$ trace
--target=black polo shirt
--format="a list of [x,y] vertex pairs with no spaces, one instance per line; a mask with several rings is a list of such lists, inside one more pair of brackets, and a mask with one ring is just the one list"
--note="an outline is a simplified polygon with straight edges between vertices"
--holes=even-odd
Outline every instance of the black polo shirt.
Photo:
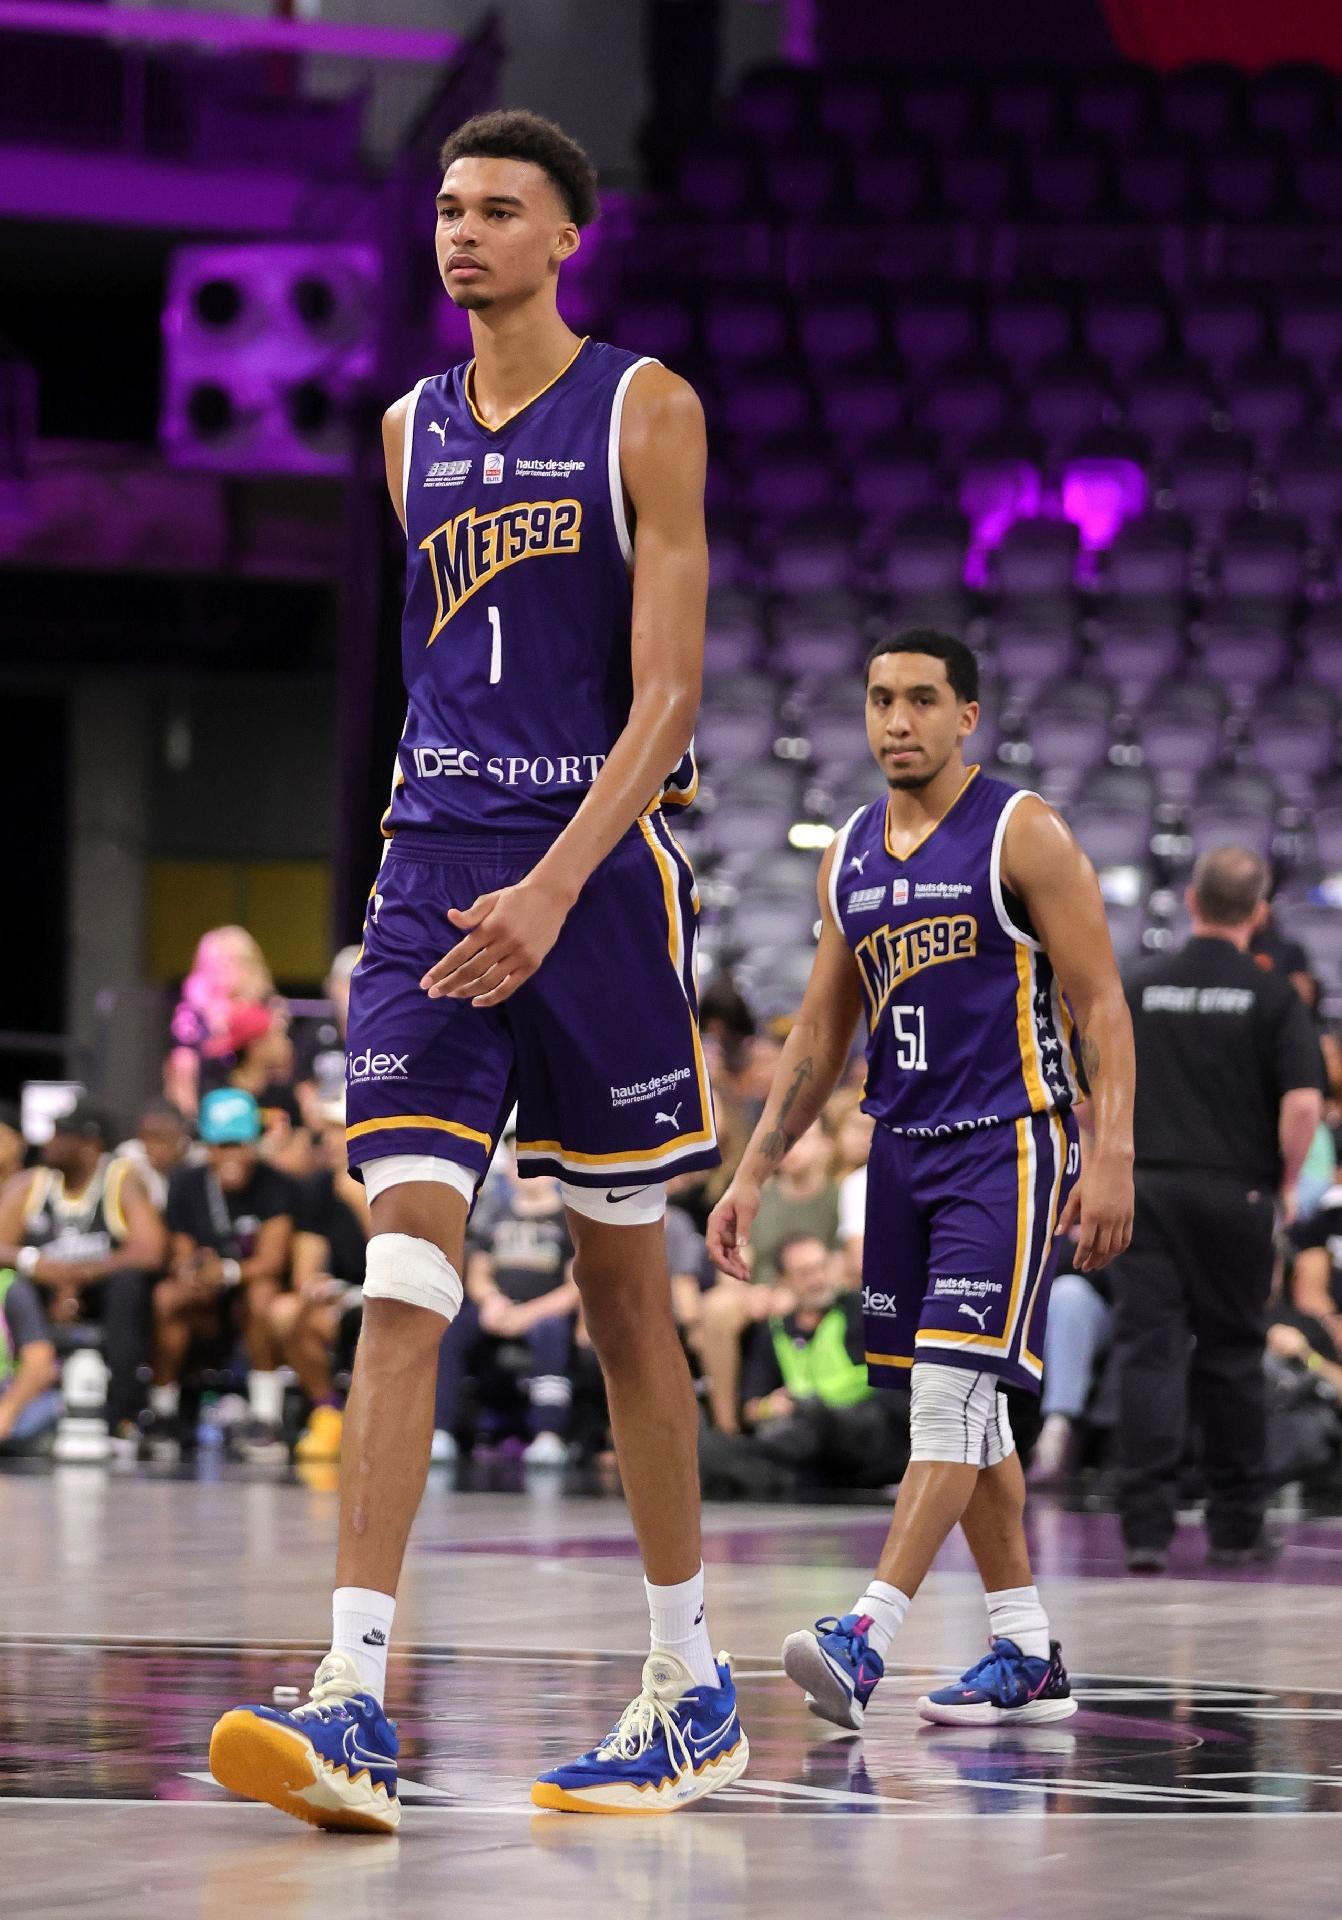
[[1278,1137],[1280,1099],[1290,1090],[1323,1087],[1322,1057],[1315,1024],[1283,974],[1266,972],[1225,938],[1195,935],[1178,951],[1141,963],[1130,973],[1125,988],[1134,1023],[1137,1069],[1134,1130],[1137,1168],[1199,1169],[1233,1174],[1251,1185],[1276,1190],[1282,1174]]

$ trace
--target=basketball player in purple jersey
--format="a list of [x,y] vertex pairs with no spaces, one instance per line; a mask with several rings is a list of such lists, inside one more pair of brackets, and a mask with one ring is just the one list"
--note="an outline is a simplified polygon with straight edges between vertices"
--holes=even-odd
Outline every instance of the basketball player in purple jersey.
[[[989,777],[962,757],[978,716],[976,659],[958,639],[916,630],[877,646],[867,663],[866,732],[890,793],[854,814],[827,849],[818,878],[822,929],[811,978],[757,1131],[709,1226],[709,1248],[724,1271],[746,1278],[749,1235],[763,1184],[823,1106],[843,1069],[860,1013],[868,1023],[865,1108],[878,1121],[870,1157],[863,1271],[867,1363],[873,1385],[911,1385],[911,1457],[875,1578],[851,1609],[785,1641],[784,1666],[818,1717],[858,1729],[893,1636],[950,1530],[961,1524],[986,1588],[991,1650],[957,1683],[918,1702],[930,1721],[985,1723],[1063,1718],[1076,1707],[1032,1577],[1023,1528],[1024,1482],[1000,1389],[1011,1384],[1038,1391],[1055,1235],[1079,1223],[1076,1267],[1093,1272],[1123,1251],[1132,1233],[1133,1040],[1095,873],[1061,818],[1037,797]],[[1080,1169],[1078,1058],[1093,1113],[1093,1140]]]
[[587,1326],[605,1372],[612,1428],[646,1577],[652,1645],[639,1694],[601,1745],[536,1782],[538,1806],[597,1812],[674,1810],[740,1777],[748,1756],[729,1668],[714,1658],[704,1622],[694,1395],[672,1314],[664,1226],[666,1181],[719,1160],[694,992],[695,881],[661,808],[693,794],[691,740],[700,694],[707,571],[703,410],[686,382],[640,356],[575,336],[556,312],[557,277],[597,207],[588,159],[555,125],[525,112],[502,112],[469,121],[443,147],[436,250],[448,295],[470,313],[474,360],[421,383],[385,416],[388,489],[408,538],[402,658],[409,699],[379,872],[352,981],[347,1065],[349,1162],[368,1190],[371,1216],[363,1326],[345,1428],[333,1641],[305,1707],[235,1709],[216,1725],[210,1763],[221,1783],[318,1825],[388,1831],[397,1825],[396,1738],[382,1705],[395,1592],[429,1460],[438,1344],[459,1307],[467,1212],[514,1102],[520,1170],[562,1181]]

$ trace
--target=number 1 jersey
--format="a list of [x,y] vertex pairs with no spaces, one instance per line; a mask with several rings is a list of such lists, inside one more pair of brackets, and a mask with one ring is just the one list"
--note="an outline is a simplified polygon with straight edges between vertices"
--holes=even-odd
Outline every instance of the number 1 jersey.
[[[407,534],[407,577],[401,651],[408,706],[384,831],[477,829],[558,834],[577,810],[628,719],[632,699],[631,634],[633,546],[619,463],[620,422],[628,383],[646,358],[585,339],[557,379],[496,429],[485,424],[474,407],[470,363],[421,381],[412,395],[405,426],[403,492]],[[667,784],[664,798],[684,802],[693,796],[694,762],[689,754]]]
[[887,803],[883,798],[854,814],[836,837],[829,887],[830,909],[861,970],[868,1025],[865,1110],[893,1131],[916,1139],[946,1137],[1072,1105],[1080,1096],[1072,1045],[1073,1023],[1045,951],[1034,936],[1021,905],[1002,884],[1001,857],[1006,824],[1022,794],[973,768],[942,820],[903,858],[891,851],[887,835]]

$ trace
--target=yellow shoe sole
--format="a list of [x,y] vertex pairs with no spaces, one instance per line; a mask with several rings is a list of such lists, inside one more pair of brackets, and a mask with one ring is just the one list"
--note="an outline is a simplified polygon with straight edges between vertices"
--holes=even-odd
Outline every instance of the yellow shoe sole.
[[537,1780],[530,1791],[533,1805],[549,1810],[587,1814],[644,1816],[674,1813],[717,1790],[734,1783],[745,1773],[749,1759],[749,1745],[743,1733],[736,1746],[690,1774],[690,1791],[685,1791],[685,1777],[660,1789],[625,1785],[595,1791],[590,1797],[572,1793],[552,1782]]
[[220,1785],[249,1800],[266,1803],[291,1816],[322,1829],[385,1834],[396,1831],[400,1818],[400,1804],[364,1772],[354,1776],[324,1761],[301,1734],[241,1709],[226,1713],[213,1728],[209,1756],[210,1772]]

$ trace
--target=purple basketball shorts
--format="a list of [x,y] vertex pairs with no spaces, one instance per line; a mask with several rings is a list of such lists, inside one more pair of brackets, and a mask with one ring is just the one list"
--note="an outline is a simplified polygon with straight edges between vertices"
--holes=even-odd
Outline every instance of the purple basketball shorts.
[[904,1383],[915,1358],[997,1374],[1004,1383],[1039,1391],[1057,1220],[1079,1173],[1079,1145],[1075,1116],[1069,1111],[1036,1114],[940,1139],[910,1139],[877,1125],[869,1164],[863,1262],[865,1341],[870,1380],[877,1386]]
[[386,1155],[434,1153],[483,1175],[508,1113],[517,1104],[517,1159],[523,1175],[550,1174],[585,1188],[655,1183],[719,1164],[713,1109],[698,1027],[693,955],[697,895],[690,865],[659,813],[643,817],[591,876],[539,971],[498,1008],[476,1009],[467,1001],[428,998],[419,980],[462,936],[447,919],[447,910],[518,882],[533,868],[551,842],[529,836],[397,833],[381,866],[365,919],[363,952],[352,976],[346,1067],[348,1151],[351,1169]]

